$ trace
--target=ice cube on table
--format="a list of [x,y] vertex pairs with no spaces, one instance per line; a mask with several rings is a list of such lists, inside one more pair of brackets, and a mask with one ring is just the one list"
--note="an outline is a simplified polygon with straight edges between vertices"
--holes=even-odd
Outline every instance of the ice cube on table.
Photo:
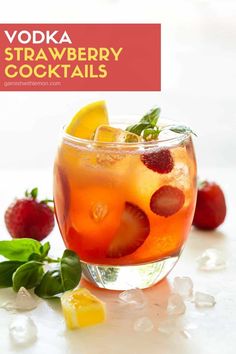
[[213,307],[216,303],[214,296],[211,295],[206,293],[200,292],[196,292],[194,296],[194,301],[193,301],[197,307],[202,307],[200,308],[207,307]]
[[168,299],[167,310],[167,314],[170,315],[180,315],[184,314],[186,310],[186,306],[185,305],[182,297],[178,294],[171,294]]
[[175,277],[173,283],[173,291],[181,296],[186,299],[192,296],[193,290],[193,282],[191,278],[186,276],[181,276],[183,277],[177,276],[179,277]]
[[223,269],[226,267],[226,261],[225,257],[221,251],[213,248],[210,248],[203,252],[201,256],[197,258],[198,267],[200,270],[211,271]]
[[37,328],[34,322],[30,317],[23,315],[16,315],[11,322],[9,326],[9,333],[10,337],[15,344],[20,345],[29,345],[34,342],[37,338]]
[[0,308],[2,308],[8,311],[17,312],[14,310],[24,311],[28,311],[33,309],[37,307],[37,302],[33,297],[28,290],[23,287],[21,287],[16,295],[17,296],[13,299],[8,301],[6,301],[0,304]]
[[37,303],[30,293],[29,294],[28,290],[23,287],[21,287],[18,292],[16,297],[15,304],[15,308],[18,310],[23,310],[21,311],[27,310],[31,310],[37,307]]
[[141,138],[137,135],[121,129],[112,127],[107,125],[102,125],[97,128],[94,137],[94,141],[101,142],[117,142],[124,143],[137,142],[141,140]]
[[147,301],[144,294],[142,290],[137,288],[133,288],[135,289],[126,290],[120,293],[119,295],[119,299],[124,303],[132,305],[137,308],[144,308],[147,302]]
[[149,332],[153,330],[154,326],[152,320],[148,317],[144,316],[146,317],[141,317],[135,321],[134,326],[134,330],[138,332]]

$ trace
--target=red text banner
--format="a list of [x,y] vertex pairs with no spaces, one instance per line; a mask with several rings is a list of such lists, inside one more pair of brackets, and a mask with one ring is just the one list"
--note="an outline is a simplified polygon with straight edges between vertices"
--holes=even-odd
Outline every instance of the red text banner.
[[161,91],[161,24],[0,24],[0,91]]

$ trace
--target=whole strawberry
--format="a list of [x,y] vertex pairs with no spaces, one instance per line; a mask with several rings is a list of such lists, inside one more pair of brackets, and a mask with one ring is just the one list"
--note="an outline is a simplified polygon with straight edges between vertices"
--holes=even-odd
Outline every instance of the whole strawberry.
[[208,230],[212,230],[216,228],[223,223],[226,215],[226,206],[224,194],[220,186],[213,182],[209,182],[205,181],[206,182],[201,183],[198,189],[197,200],[194,218],[192,224],[198,228]]
[[9,233],[14,238],[31,238],[35,239],[39,241],[43,240],[52,230],[54,226],[54,215],[53,210],[49,207],[47,203],[52,201],[48,200],[39,202],[37,199],[38,189],[34,188],[30,193],[26,191],[25,198],[20,199],[16,199],[8,208],[5,213],[5,223]]

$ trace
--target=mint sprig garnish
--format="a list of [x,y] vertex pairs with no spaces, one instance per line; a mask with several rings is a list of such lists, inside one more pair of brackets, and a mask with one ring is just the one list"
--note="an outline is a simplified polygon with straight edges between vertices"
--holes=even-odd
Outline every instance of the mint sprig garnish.
[[146,141],[152,140],[156,140],[157,139],[160,132],[160,130],[157,124],[159,119],[161,110],[157,107],[153,107],[148,113],[143,116],[138,124],[135,124],[127,127],[125,130],[143,137]]
[[[0,288],[11,287],[17,292],[22,286],[28,289],[34,288],[35,294],[42,298],[54,298],[56,297],[65,291],[75,288],[79,283],[81,276],[81,266],[79,258],[76,253],[70,250],[66,249],[61,258],[54,259],[48,256],[50,248],[49,242],[42,245],[40,242],[29,238],[24,238],[7,241],[0,241],[0,254],[7,259],[0,263]],[[53,263],[54,265],[52,270],[45,271],[45,264],[48,268],[49,263]]]
[[127,127],[126,130],[137,135],[142,136],[142,138],[146,141],[148,141],[157,140],[159,135],[162,130],[168,129],[176,133],[181,134],[188,133],[193,134],[197,136],[189,127],[182,125],[175,125],[166,127],[162,127],[158,126],[158,123],[160,115],[161,109],[157,107],[153,107],[148,113],[144,115],[138,123]]
[[197,137],[197,134],[196,133],[192,131],[192,129],[184,125],[175,125],[177,126],[172,126],[168,127],[168,129],[176,133],[181,134],[188,133],[192,134]]

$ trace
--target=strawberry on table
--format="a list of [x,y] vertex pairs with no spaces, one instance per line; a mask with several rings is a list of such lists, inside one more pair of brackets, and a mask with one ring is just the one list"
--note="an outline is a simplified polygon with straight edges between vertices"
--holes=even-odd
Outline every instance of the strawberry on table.
[[35,239],[39,241],[43,240],[52,230],[54,226],[54,211],[47,205],[52,200],[38,201],[37,199],[38,189],[34,188],[30,193],[26,192],[25,194],[25,198],[20,199],[16,199],[8,208],[5,213],[5,223],[9,233],[14,238],[31,238]]
[[144,211],[137,206],[129,202],[126,202],[124,211],[121,217],[121,222],[119,227],[109,247],[107,254],[108,257],[121,257],[132,253],[138,248],[142,245],[148,236],[150,231],[150,225],[149,220],[147,216]]
[[152,195],[150,202],[150,207],[152,211],[156,214],[160,216],[168,217],[178,212],[182,207],[184,205],[185,199],[184,193],[178,188],[170,185],[165,185],[161,187]]
[[193,221],[193,225],[198,228],[208,230],[212,230],[216,228],[223,223],[226,215],[226,204],[224,194],[222,190],[219,185],[213,182],[204,181],[203,183],[200,183],[198,190],[196,207]]

